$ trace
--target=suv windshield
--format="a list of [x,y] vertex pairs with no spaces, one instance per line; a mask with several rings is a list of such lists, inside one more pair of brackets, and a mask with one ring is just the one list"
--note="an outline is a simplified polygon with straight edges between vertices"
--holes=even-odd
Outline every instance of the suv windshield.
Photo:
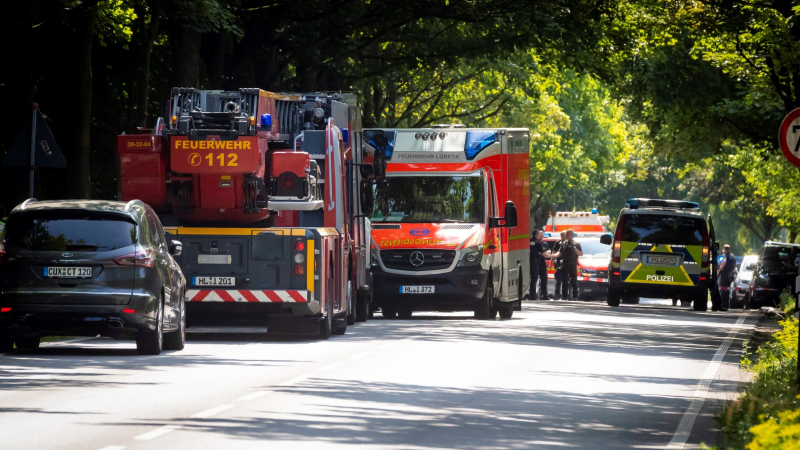
[[414,176],[412,177],[389,177],[385,186],[375,188],[375,205],[371,220],[375,222],[411,222],[415,223],[450,222],[482,223],[484,219],[484,185],[483,178],[479,176]]
[[761,262],[765,269],[772,270],[796,271],[795,260],[798,255],[798,248],[786,246],[767,246],[762,250]]
[[703,245],[703,236],[706,231],[706,225],[704,219],[695,217],[649,214],[625,214],[622,222],[622,241],[631,242],[637,242],[643,244],[691,245],[698,246]]
[[595,238],[591,239],[576,239],[576,242],[580,243],[584,258],[585,257],[591,257],[595,258],[604,257],[610,257],[610,245],[606,245],[599,242],[599,238]]
[[12,216],[7,223],[6,243],[11,246],[34,251],[78,251],[83,252],[110,251],[129,246],[134,244],[136,233],[134,224],[115,215],[92,215],[84,213],[78,214],[60,211],[50,211],[45,213],[26,213]]

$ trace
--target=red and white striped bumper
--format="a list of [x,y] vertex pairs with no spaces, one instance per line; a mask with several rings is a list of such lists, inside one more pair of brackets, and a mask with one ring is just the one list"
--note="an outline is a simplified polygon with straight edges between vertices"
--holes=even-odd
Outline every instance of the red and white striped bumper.
[[580,276],[576,278],[579,281],[587,281],[594,282],[607,283],[609,279],[605,278],[587,277]]
[[[309,303],[309,291],[304,290],[216,290],[187,290],[187,300],[193,302],[239,302],[262,303]],[[313,301],[313,294],[310,299]]]

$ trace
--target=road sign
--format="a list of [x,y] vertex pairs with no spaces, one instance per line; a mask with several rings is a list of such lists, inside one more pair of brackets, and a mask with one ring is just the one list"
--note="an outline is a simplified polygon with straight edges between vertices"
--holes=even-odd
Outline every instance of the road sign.
[[800,167],[800,107],[790,112],[784,119],[780,127],[779,136],[779,143],[785,157],[794,165]]
[[16,166],[29,167],[30,175],[29,197],[33,198],[34,172],[34,167],[45,167],[62,168],[66,167],[66,162],[38,107],[34,102],[32,117],[26,124],[17,137],[3,160],[3,166]]

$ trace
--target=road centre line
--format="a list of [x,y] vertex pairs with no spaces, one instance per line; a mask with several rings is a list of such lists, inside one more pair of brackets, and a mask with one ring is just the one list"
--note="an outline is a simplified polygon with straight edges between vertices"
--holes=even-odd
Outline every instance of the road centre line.
[[270,391],[258,391],[253,393],[252,393],[239,398],[238,401],[248,401],[256,399],[268,394],[272,392]]
[[165,425],[149,432],[134,437],[135,440],[139,440],[144,441],[151,440],[169,433],[176,430],[180,429],[181,427],[177,425]]
[[365,357],[370,355],[374,353],[374,351],[365,351],[352,356],[347,359],[352,360],[357,360]]
[[233,408],[234,405],[219,405],[209,409],[196,414],[189,417],[193,418],[208,418],[226,410]]
[[686,443],[698,415],[707,396],[710,385],[726,353],[742,326],[747,316],[747,312],[741,314],[726,338],[718,349],[703,375],[696,389],[690,406],[684,414],[674,435],[666,448],[669,449],[682,449]]

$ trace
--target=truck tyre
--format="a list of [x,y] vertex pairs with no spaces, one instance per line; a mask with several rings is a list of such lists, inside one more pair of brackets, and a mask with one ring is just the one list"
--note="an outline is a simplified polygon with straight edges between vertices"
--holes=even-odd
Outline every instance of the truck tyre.
[[708,304],[708,301],[706,297],[695,297],[693,300],[693,309],[696,311],[707,311],[708,307],[707,302]]
[[403,308],[398,311],[398,315],[399,319],[408,320],[412,318],[413,312],[410,308]]
[[397,316],[397,312],[395,309],[387,307],[381,307],[381,315],[386,319],[393,319]]
[[343,317],[332,320],[332,326],[331,335],[335,335],[337,336],[344,335],[346,332],[348,323],[347,322],[347,317]]
[[612,307],[617,307],[620,305],[621,299],[620,294],[610,289],[608,290],[607,299],[607,304]]
[[324,340],[328,340],[332,332],[333,325],[332,302],[330,298],[325,298],[326,306],[326,312],[324,316],[320,322],[320,329],[318,338]]
[[15,338],[14,342],[15,342],[17,348],[21,350],[34,350],[38,348],[40,344],[40,340],[39,336],[35,336],[31,337],[19,337]]
[[[494,318],[498,310],[492,308],[493,300],[493,296],[491,284],[493,282],[489,279],[482,298],[478,303],[474,311],[474,318],[481,320],[489,320]],[[492,314],[493,310],[495,314]]]
[[163,318],[164,312],[162,299],[158,305],[156,315],[156,329],[152,331],[146,330],[140,330],[136,336],[137,353],[144,355],[157,355],[161,353],[163,348]]
[[169,333],[165,333],[163,347],[166,350],[181,350],[185,347],[186,333],[186,324],[185,301],[185,293],[184,298],[181,300],[178,321],[178,330]]
[[370,307],[370,290],[358,290],[356,293],[356,322],[365,322],[368,320],[370,313],[369,309]]
[[11,337],[4,335],[0,335],[0,353],[7,353],[12,351],[14,346],[14,341]]

